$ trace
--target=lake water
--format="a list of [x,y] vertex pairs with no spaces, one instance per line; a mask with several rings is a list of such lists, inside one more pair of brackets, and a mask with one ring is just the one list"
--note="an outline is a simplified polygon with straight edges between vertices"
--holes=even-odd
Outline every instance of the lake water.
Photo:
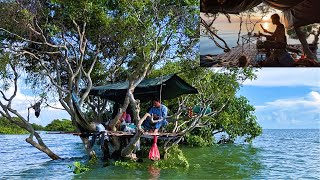
[[128,169],[112,166],[104,167],[98,164],[96,169],[77,175],[73,174],[71,169],[67,167],[75,161],[86,161],[86,156],[80,138],[72,135],[50,134],[42,134],[43,139],[51,149],[64,159],[52,161],[44,154],[40,152],[24,141],[27,135],[0,135],[0,179],[320,179],[320,131],[316,129],[312,130],[264,130],[262,135],[254,140],[251,145],[245,144],[240,144],[218,145],[206,148],[183,148],[183,151],[190,163],[190,167],[186,169],[168,169],[162,170],[150,167],[151,162],[147,159],[141,164],[145,167],[141,169]]
[[[218,30],[217,34],[223,39],[224,39],[229,47],[230,48],[237,46],[237,42],[239,29],[239,23],[227,23],[224,22],[220,23],[215,23],[213,26]],[[212,54],[219,54],[223,53],[223,49],[217,47],[214,43],[210,38],[205,36],[201,36],[200,39],[200,53],[201,55]],[[274,31],[276,26],[269,22],[263,22],[265,23],[261,23],[264,27],[265,28],[272,32]],[[287,43],[290,44],[300,44],[300,41],[296,39],[291,39],[288,35],[287,37]],[[263,32],[259,24],[255,26],[254,34],[255,33],[259,32],[257,31]],[[242,27],[241,35],[247,34],[247,30],[244,24]],[[313,41],[314,37],[310,36],[307,40],[309,44]],[[320,50],[319,48],[317,52],[319,57],[320,57]],[[218,40],[219,44],[224,45],[221,41]],[[241,37],[239,43],[241,44]]]

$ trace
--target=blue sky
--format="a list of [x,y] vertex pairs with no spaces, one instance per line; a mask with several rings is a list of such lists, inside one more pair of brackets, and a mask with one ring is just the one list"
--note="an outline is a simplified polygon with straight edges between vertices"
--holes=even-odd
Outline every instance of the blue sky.
[[315,128],[320,129],[320,69],[314,68],[264,68],[259,70],[257,79],[253,81],[246,81],[238,93],[238,95],[242,95],[248,98],[251,104],[255,106],[257,119],[260,125],[265,129],[304,129]]

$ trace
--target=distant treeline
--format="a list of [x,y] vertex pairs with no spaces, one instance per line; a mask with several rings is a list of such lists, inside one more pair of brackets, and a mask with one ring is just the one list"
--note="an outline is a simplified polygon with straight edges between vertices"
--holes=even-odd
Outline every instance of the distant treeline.
[[[76,130],[71,121],[67,119],[64,119],[60,120],[56,119],[46,126],[45,127],[34,123],[30,125],[37,131],[59,131],[72,132],[76,132]],[[3,117],[0,117],[0,134],[25,134],[29,133],[27,131],[12,123],[10,121]],[[19,121],[18,117],[16,120],[18,120]]]

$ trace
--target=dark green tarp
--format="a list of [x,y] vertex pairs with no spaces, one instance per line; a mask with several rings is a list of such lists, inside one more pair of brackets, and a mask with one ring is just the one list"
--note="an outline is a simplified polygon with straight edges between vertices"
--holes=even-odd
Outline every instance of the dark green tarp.
[[[175,74],[171,74],[166,76],[150,79],[144,79],[135,89],[134,94],[135,98],[143,102],[150,101],[155,98],[160,98],[160,93],[161,83],[162,81],[162,88],[161,99],[163,100],[172,99],[181,95],[186,94],[194,94],[198,93],[197,89],[193,87],[186,82]],[[122,104],[127,91],[129,83],[127,80],[126,82],[122,82],[101,86],[93,87],[90,92],[89,95],[99,96],[112,101],[120,103]]]

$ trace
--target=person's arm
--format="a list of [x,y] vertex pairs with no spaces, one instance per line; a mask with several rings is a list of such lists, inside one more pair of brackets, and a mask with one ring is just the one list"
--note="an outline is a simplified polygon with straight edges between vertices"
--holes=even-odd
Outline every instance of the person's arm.
[[165,119],[166,118],[168,114],[168,110],[166,106],[163,106],[162,109],[162,119]]
[[271,32],[267,30],[260,24],[260,26],[265,33],[269,33],[269,34],[273,35],[273,32]]
[[161,120],[159,119],[155,120],[154,117],[155,111],[154,113],[154,108],[152,107],[149,111],[148,113],[151,115],[150,121],[152,122],[150,123],[156,123]]
[[261,36],[268,38],[269,37],[273,37],[270,35],[268,35],[261,33],[258,35]]

